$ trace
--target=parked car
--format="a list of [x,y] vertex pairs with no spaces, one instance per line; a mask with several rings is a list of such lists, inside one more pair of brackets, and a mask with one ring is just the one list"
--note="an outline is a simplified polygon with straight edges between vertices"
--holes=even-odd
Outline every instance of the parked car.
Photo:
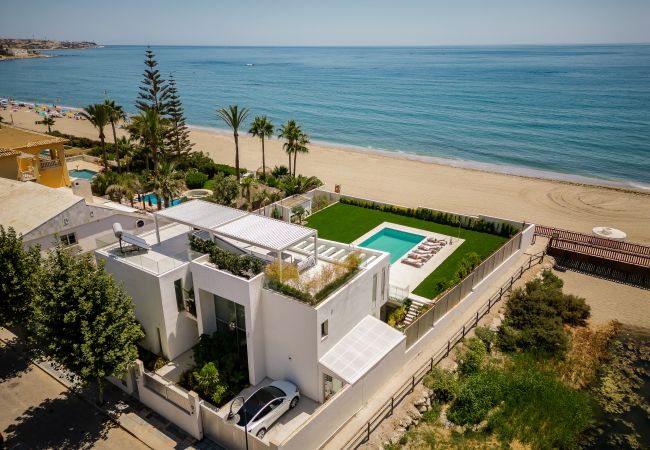
[[262,439],[270,427],[285,413],[289,410],[295,408],[299,401],[300,393],[295,385],[287,381],[275,381],[270,384],[257,390],[246,400],[243,405],[236,413],[239,417],[237,425],[251,433]]

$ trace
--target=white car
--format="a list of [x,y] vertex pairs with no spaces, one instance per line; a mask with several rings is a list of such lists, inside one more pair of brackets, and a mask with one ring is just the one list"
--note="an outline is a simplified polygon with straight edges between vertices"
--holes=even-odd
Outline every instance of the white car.
[[248,398],[236,413],[238,417],[237,425],[243,429],[245,427],[248,432],[262,439],[270,427],[287,411],[294,408],[299,402],[300,394],[296,386],[288,381],[275,381],[270,384],[259,389]]

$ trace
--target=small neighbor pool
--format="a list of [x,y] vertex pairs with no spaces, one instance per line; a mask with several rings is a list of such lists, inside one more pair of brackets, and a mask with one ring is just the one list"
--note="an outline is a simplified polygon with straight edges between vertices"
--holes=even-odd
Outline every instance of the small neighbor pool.
[[383,251],[390,253],[390,260],[391,264],[397,261],[417,244],[423,240],[426,236],[406,232],[390,228],[384,228],[358,245],[361,247]]
[[97,175],[97,172],[91,170],[85,169],[80,170],[74,169],[73,170],[69,170],[69,176],[72,178],[80,178],[84,179],[91,180]]
[[[153,206],[153,205],[157,205],[157,197],[153,194],[149,193],[151,194],[146,194],[143,199],[146,205]],[[172,200],[170,206],[174,206],[180,204],[182,199],[178,198]]]

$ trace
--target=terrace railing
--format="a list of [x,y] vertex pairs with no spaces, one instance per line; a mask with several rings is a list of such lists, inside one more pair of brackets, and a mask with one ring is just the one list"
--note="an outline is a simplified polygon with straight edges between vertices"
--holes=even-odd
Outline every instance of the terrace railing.
[[467,276],[458,284],[441,294],[435,301],[432,307],[417,318],[407,327],[403,330],[406,336],[406,347],[409,348],[429,331],[435,323],[454,307],[497,267],[520,248],[522,236],[522,231],[515,235],[505,244],[481,263]]
[[528,261],[518,268],[510,278],[476,312],[428,361],[417,369],[413,374],[379,409],[364,426],[356,432],[343,448],[348,449],[356,449],[369,441],[371,433],[378,428],[382,422],[393,414],[395,408],[410,394],[414,391],[416,386],[421,382],[429,371],[443,359],[449,355],[454,346],[466,336],[472,328],[476,327],[482,317],[489,313],[492,307],[505,297],[511,290],[515,282],[520,279],[525,271],[542,262],[546,253],[542,252],[530,257]]

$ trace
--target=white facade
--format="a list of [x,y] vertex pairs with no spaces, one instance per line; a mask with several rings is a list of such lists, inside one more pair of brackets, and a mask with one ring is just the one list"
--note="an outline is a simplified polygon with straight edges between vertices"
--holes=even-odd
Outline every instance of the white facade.
[[[324,401],[324,368],[318,363],[321,357],[368,315],[379,318],[381,306],[388,300],[388,274],[390,263],[388,253],[363,250],[374,257],[356,275],[318,304],[314,305],[283,295],[264,286],[265,277],[263,273],[248,279],[218,269],[208,261],[208,256],[188,252],[188,234],[192,230],[187,224],[173,224],[160,229],[160,244],[154,232],[142,236],[152,245],[149,251],[122,255],[116,244],[96,251],[97,258],[106,261],[106,268],[133,298],[137,317],[146,334],[142,346],[171,360],[193,347],[201,334],[211,334],[217,331],[218,325],[215,307],[217,297],[242,306],[244,313],[247,357],[250,383],[254,386],[266,378],[290,380],[298,386],[302,394],[318,402]],[[196,317],[178,306],[175,282],[181,279],[183,288],[193,290],[196,307]],[[327,336],[322,336],[322,323],[326,321]],[[318,240],[326,244],[345,245]]]

